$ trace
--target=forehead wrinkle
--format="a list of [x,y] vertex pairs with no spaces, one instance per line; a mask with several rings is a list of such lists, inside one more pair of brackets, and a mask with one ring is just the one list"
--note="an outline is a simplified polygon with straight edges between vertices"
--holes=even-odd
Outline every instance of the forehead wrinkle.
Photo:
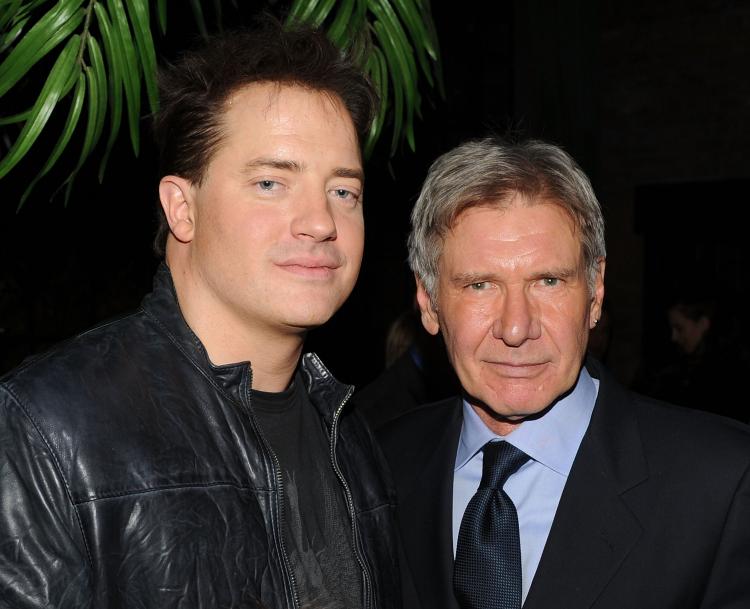
[[[457,238],[455,229],[450,229],[454,239],[444,241],[443,255],[448,250],[453,250],[454,265],[458,259],[463,269],[454,269],[459,272],[450,273],[450,281],[470,283],[489,280],[493,281],[506,279],[520,272],[526,279],[538,279],[546,277],[556,277],[562,279],[570,279],[578,276],[582,269],[583,260],[580,252],[574,259],[566,260],[567,254],[548,247],[550,240],[537,241],[539,234],[532,234],[532,243],[528,240],[529,235],[522,237],[505,238],[499,235],[492,235],[489,240],[500,247],[499,251],[490,246],[481,247],[477,252],[475,243],[466,243]],[[438,267],[443,267],[445,258],[441,254]]]

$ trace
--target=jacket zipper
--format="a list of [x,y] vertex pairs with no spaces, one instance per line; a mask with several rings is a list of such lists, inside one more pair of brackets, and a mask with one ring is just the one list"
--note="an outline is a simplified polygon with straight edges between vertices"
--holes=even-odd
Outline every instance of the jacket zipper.
[[354,388],[350,386],[346,395],[334,414],[331,431],[330,453],[331,461],[334,471],[339,479],[344,488],[345,493],[352,525],[352,533],[354,545],[355,555],[364,575],[364,585],[365,609],[374,608],[374,594],[372,590],[371,577],[368,569],[366,560],[361,551],[359,535],[356,521],[355,512],[352,496],[349,486],[340,469],[335,453],[337,437],[337,427],[340,413],[347,402],[353,393]]
[[295,577],[290,565],[283,534],[284,508],[284,495],[283,478],[280,465],[278,458],[270,446],[254,414],[250,405],[250,388],[252,385],[252,369],[250,369],[248,383],[246,387],[246,399],[251,420],[265,448],[271,456],[274,466],[274,474],[276,481],[278,492],[277,514],[278,526],[277,537],[279,544],[284,567],[283,571],[287,578],[291,592],[295,609],[300,609],[300,604]]

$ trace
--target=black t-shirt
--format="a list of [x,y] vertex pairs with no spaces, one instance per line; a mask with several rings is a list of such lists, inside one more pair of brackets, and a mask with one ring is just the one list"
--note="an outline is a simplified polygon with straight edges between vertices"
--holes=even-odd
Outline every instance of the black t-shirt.
[[290,388],[280,393],[252,392],[252,404],[262,430],[279,461],[283,477],[284,503],[284,541],[303,609],[355,609],[362,606],[362,571],[354,553],[351,523],[342,486],[332,467],[327,431],[321,419],[308,397],[303,380],[298,372]]

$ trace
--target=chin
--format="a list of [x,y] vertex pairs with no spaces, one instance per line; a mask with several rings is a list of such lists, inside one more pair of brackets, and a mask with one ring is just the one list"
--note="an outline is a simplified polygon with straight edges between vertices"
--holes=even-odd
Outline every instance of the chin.
[[284,317],[286,325],[305,330],[310,330],[321,326],[330,320],[338,308],[330,307],[309,309],[297,311],[288,311]]
[[547,395],[541,395],[527,388],[506,387],[495,392],[485,400],[481,400],[487,409],[500,417],[511,419],[522,418],[535,415],[543,411],[556,399]]

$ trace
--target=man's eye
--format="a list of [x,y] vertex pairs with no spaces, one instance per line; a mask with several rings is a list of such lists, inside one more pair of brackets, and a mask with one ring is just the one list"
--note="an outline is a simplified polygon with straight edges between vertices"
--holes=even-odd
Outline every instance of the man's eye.
[[469,288],[474,291],[480,291],[486,289],[488,286],[488,282],[484,281],[480,282],[476,282],[469,284]]
[[272,180],[262,180],[258,182],[257,183],[261,190],[268,191],[273,190],[273,189],[277,184],[278,183]]
[[348,200],[353,202],[358,200],[358,195],[351,191],[347,189],[343,188],[336,188],[331,191],[334,196],[341,199]]
[[553,287],[558,285],[559,283],[559,279],[554,277],[547,277],[542,279],[542,284],[547,287]]

